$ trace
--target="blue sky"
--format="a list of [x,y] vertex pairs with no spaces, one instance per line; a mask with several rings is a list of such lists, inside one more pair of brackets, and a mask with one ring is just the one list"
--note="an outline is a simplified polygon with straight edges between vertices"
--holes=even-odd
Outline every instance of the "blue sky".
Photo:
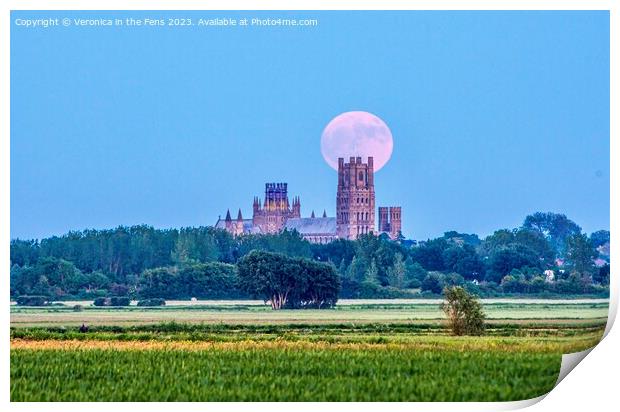
[[[265,182],[288,181],[290,195],[301,196],[302,215],[335,211],[336,173],[322,160],[319,137],[327,122],[340,113],[353,110],[370,111],[385,120],[395,138],[392,159],[375,177],[377,205],[402,205],[404,236],[421,240],[453,230],[486,235],[496,229],[517,227],[527,214],[537,211],[563,212],[589,232],[609,228],[609,20],[608,12],[12,12],[11,45],[11,238],[39,238],[87,228],[104,228],[145,223],[159,228],[210,225],[229,208],[250,217],[253,196],[263,194]],[[250,17],[317,18],[318,27],[138,28],[68,27],[28,29],[14,25],[15,18],[70,17],[130,17],[149,17]]]

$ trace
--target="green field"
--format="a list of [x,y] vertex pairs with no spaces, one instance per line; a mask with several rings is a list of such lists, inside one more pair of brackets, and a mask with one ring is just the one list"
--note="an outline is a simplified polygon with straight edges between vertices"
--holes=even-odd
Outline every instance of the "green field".
[[[86,305],[81,312],[73,312],[73,303],[67,305],[44,308],[27,308],[12,306],[11,311],[11,326],[23,326],[80,325],[84,322],[90,325],[124,325],[168,322],[172,321],[194,323],[246,323],[250,324],[297,323],[337,323],[352,322],[359,323],[408,322],[436,320],[441,321],[444,317],[437,302],[421,303],[412,300],[394,304],[373,303],[340,305],[331,310],[286,310],[274,311],[268,306],[240,302],[233,304],[180,305],[148,308],[132,306],[121,308],[100,308]],[[585,303],[571,303],[571,301],[550,301],[534,300],[538,303],[522,303],[512,300],[503,301],[495,299],[484,303],[485,312],[489,320],[508,320],[512,321],[553,319],[557,320],[598,319],[607,319],[608,301],[602,299],[585,301]]]
[[[562,354],[580,351],[593,346],[601,339],[609,305],[605,301],[567,302],[501,302],[484,302],[489,319],[484,337],[455,337],[450,335],[435,302],[415,302],[346,304],[332,310],[294,310],[272,311],[258,305],[216,303],[155,308],[87,308],[75,313],[71,307],[29,308],[11,307],[11,401],[411,401],[492,401],[528,399],[548,392],[557,380]],[[81,321],[89,323],[88,333],[78,332]]]
[[544,353],[539,354],[474,351],[470,352],[396,349],[280,348],[259,348],[186,350],[178,349],[155,349],[117,350],[113,349],[65,350],[13,350],[11,358],[11,401],[325,401],[408,401],[515,400],[536,397],[550,390],[557,378],[561,355]]

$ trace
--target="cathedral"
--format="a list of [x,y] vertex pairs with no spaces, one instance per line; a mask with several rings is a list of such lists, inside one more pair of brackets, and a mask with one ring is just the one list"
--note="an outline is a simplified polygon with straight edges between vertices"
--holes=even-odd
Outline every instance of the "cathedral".
[[219,218],[214,227],[223,229],[236,236],[246,234],[274,234],[284,230],[295,230],[305,239],[313,243],[328,243],[339,238],[354,240],[361,234],[373,233],[386,234],[392,239],[397,239],[401,233],[401,207],[379,207],[379,225],[378,232],[375,231],[375,201],[373,157],[368,157],[367,163],[363,163],[361,157],[350,157],[349,162],[345,162],[343,157],[338,159],[338,179],[336,203],[336,217],[328,217],[324,210],[322,217],[316,217],[313,210],[310,217],[301,218],[301,205],[299,197],[294,197],[291,204],[289,200],[287,183],[266,183],[264,198],[262,202],[258,196],[254,198],[252,219],[244,219],[239,208],[236,220],[232,218],[229,209],[224,220]]

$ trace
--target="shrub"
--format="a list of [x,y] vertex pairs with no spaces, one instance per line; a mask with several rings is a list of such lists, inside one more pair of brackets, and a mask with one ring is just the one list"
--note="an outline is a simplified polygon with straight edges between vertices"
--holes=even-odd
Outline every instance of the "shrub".
[[50,304],[48,296],[30,295],[19,296],[16,300],[17,304],[21,306],[46,306]]
[[83,306],[78,304],[73,306],[73,311],[75,312],[79,312],[83,311]]
[[94,300],[93,304],[96,306],[129,306],[131,301],[129,297],[123,296],[114,296],[112,297],[99,297]]
[[129,306],[131,301],[129,297],[125,296],[114,296],[109,298],[110,300],[110,306]]
[[457,286],[444,289],[445,301],[441,304],[441,308],[447,316],[449,324],[453,334],[458,336],[463,335],[481,335],[484,331],[484,315],[481,304],[475,295],[469,293],[462,287]]
[[145,299],[138,301],[137,306],[163,306],[166,304],[164,299],[162,298],[152,298],[148,299]]
[[443,276],[439,273],[435,272],[430,272],[424,279],[421,283],[421,290],[431,292],[439,295],[442,291],[444,284]]
[[415,279],[410,280],[408,284],[407,283],[407,287],[412,289],[416,289],[421,287],[421,281],[417,279],[413,278]]
[[95,299],[93,303],[94,306],[110,306],[110,299],[106,297],[99,297]]

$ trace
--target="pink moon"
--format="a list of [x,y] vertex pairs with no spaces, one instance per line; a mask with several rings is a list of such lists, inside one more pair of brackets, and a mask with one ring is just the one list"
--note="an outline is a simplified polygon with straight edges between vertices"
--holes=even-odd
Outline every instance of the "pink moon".
[[353,111],[340,114],[330,121],[323,131],[321,138],[321,152],[327,164],[334,169],[338,170],[338,158],[343,157],[347,163],[350,156],[361,157],[365,163],[368,156],[372,156],[374,161],[374,170],[378,172],[389,160],[393,150],[393,138],[390,130],[383,120],[371,113],[362,111]]

